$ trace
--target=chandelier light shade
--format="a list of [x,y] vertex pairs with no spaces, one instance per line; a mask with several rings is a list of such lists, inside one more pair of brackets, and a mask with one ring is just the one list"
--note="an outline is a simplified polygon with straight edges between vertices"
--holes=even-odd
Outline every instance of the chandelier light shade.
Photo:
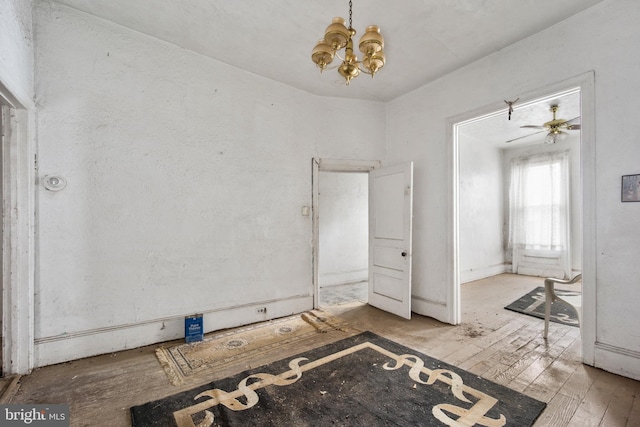
[[[339,17],[334,18],[331,24],[326,28],[324,38],[320,39],[312,51],[312,60],[319,68],[322,73],[337,55],[342,62],[338,67],[338,72],[345,80],[347,85],[362,72],[373,76],[385,65],[384,40],[377,25],[368,26],[358,45],[359,50],[364,56],[360,62],[354,52],[353,39],[356,33],[352,26],[352,1],[349,1],[349,27],[346,26],[346,19]],[[344,49],[343,58],[338,52]]]

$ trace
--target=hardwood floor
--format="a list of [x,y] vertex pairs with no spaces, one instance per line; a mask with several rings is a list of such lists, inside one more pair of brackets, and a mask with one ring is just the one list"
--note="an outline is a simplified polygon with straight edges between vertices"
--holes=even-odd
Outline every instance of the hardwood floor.
[[[416,314],[410,322],[358,302],[339,305],[324,309],[347,320],[356,328],[371,331],[411,348],[548,403],[549,404],[534,426],[580,426],[631,427],[640,426],[640,382],[605,372],[580,363],[580,334],[578,328],[551,323],[548,342],[542,338],[543,320],[505,310],[504,306],[543,283],[542,279],[506,274],[462,285],[462,324],[454,327]],[[193,384],[178,387],[170,385],[154,354],[155,345],[42,368],[20,379],[20,388],[11,403],[71,403],[71,426],[130,426],[129,407],[192,388]],[[580,284],[566,287],[575,290]]]

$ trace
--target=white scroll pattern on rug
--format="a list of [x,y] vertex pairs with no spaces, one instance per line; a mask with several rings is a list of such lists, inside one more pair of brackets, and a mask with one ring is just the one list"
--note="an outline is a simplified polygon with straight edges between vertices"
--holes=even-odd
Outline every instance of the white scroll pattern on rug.
[[[541,305],[545,304],[545,295],[544,291],[531,295],[534,302],[525,309],[525,311],[534,312]],[[552,313],[551,317],[559,320],[564,323],[579,326],[579,320],[575,319],[564,313],[560,313],[556,314]],[[578,295],[578,292],[566,291],[559,291],[558,289],[557,293],[561,296],[564,294],[569,295]]]
[[[469,409],[450,404],[437,404],[432,409],[433,416],[447,426],[458,427],[480,426],[485,427],[503,427],[507,420],[502,414],[496,419],[487,417],[487,412],[493,408],[498,400],[465,384],[460,376],[454,372],[444,369],[431,370],[425,367],[422,359],[413,355],[397,355],[375,344],[365,342],[300,366],[307,358],[297,358],[289,362],[289,370],[278,375],[259,373],[248,376],[239,383],[236,390],[229,392],[218,389],[208,390],[197,395],[194,400],[209,396],[209,399],[177,411],[173,415],[178,427],[212,427],[214,420],[214,415],[208,409],[217,405],[222,405],[234,411],[240,411],[252,408],[260,400],[256,390],[271,385],[284,386],[292,384],[299,380],[304,372],[366,348],[372,349],[392,359],[396,364],[388,362],[383,365],[384,370],[396,370],[405,365],[409,367],[409,377],[417,383],[432,386],[437,380],[451,386],[451,392],[456,399],[466,403],[473,403],[465,395],[471,395],[478,400]],[[193,420],[193,415],[204,412],[204,419],[196,425]],[[239,402],[238,397],[246,397],[246,403]],[[247,385],[250,379],[259,380]],[[449,414],[458,417],[453,419]],[[426,375],[426,380],[421,377]]]
[[[409,377],[418,383],[431,385],[438,381],[450,384],[452,393],[457,399],[467,403],[472,403],[464,394],[465,391],[480,400],[470,409],[467,409],[448,404],[435,405],[432,411],[435,418],[449,426],[461,427],[478,425],[488,427],[500,427],[506,425],[506,418],[501,414],[499,419],[493,419],[486,417],[486,413],[497,403],[496,399],[464,384],[462,378],[457,374],[449,370],[443,369],[430,370],[424,367],[424,362],[419,358],[413,355],[403,355],[393,357],[397,365],[393,366],[386,362],[382,367],[387,370],[395,370],[405,365],[410,366]],[[447,412],[457,415],[457,419],[450,418],[446,413]],[[420,377],[423,373],[429,375],[425,382]]]

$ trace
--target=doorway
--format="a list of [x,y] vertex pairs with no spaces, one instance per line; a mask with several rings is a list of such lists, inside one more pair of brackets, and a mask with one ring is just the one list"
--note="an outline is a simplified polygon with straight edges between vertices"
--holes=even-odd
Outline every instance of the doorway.
[[[572,277],[581,272],[582,194],[580,171],[580,88],[574,88],[530,101],[511,113],[513,117],[495,113],[472,119],[458,126],[459,173],[458,177],[459,271],[460,283],[466,283],[504,273],[514,273],[544,277]],[[558,119],[574,123],[559,134],[562,138],[552,143],[545,142],[548,132],[542,125],[552,120],[551,108],[557,107]]]
[[24,95],[17,97],[0,81],[0,107],[2,111],[1,164],[2,181],[1,192],[4,209],[2,239],[2,317],[2,375],[18,373],[22,374],[30,372],[34,364],[34,306],[35,262],[35,172],[35,141],[32,131],[35,127],[34,116],[31,112],[35,110],[35,106],[28,96]]
[[[516,115],[520,109],[546,99],[549,101],[561,94],[579,89],[580,97],[580,142],[579,175],[581,183],[581,193],[582,227],[579,235],[581,242],[581,255],[583,306],[583,316],[581,320],[582,348],[582,358],[584,363],[593,365],[595,349],[596,306],[595,271],[596,262],[595,203],[595,113],[595,77],[593,71],[582,75],[553,84],[546,87],[520,96],[518,104],[511,113]],[[461,323],[460,296],[460,285],[463,281],[460,262],[460,238],[462,231],[460,221],[460,146],[459,141],[461,125],[493,116],[501,116],[503,121],[507,121],[508,110],[501,101],[480,109],[450,118],[449,139],[452,143],[448,149],[451,161],[449,165],[449,187],[452,195],[450,207],[451,218],[449,264],[451,268],[451,285],[447,299],[449,323],[456,324]]]
[[312,163],[313,256],[313,291],[315,308],[356,301],[366,303],[368,299],[368,212],[368,178],[369,171],[380,167],[380,161],[369,161],[326,159],[314,158]]
[[319,308],[320,282],[320,177],[323,172],[367,173],[368,185],[367,197],[368,201],[368,273],[367,300],[369,304],[407,319],[411,318],[412,226],[413,208],[413,161],[380,168],[380,161],[337,160],[313,159],[312,163],[313,259],[312,263],[314,307]]
[[368,303],[368,242],[369,238],[368,209],[368,172],[345,172],[319,171],[319,202],[317,207],[319,211],[318,302],[320,307],[332,306],[350,303]]

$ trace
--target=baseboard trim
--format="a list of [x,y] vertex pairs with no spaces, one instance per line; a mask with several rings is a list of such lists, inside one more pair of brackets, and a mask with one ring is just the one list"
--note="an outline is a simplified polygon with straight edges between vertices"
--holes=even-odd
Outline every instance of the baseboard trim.
[[447,323],[449,323],[447,307],[446,303],[427,299],[422,297],[412,296],[412,312],[415,312],[417,314],[435,318],[437,320]]
[[[82,331],[35,339],[35,367],[39,367],[102,354],[109,353],[184,338],[184,316],[172,316],[134,323]],[[260,322],[303,312],[313,308],[313,295],[303,295],[236,306],[202,311],[205,333]],[[258,313],[257,308],[266,308],[265,312]]]
[[334,286],[365,281],[368,280],[368,269],[359,269],[350,271],[335,273],[323,274],[319,275],[319,285],[321,288],[324,287]]
[[640,380],[640,352],[601,342],[595,342],[595,352],[594,356],[595,361],[594,366],[601,369],[623,376],[637,380]]
[[466,283],[494,276],[500,274],[506,273],[511,271],[511,264],[503,263],[490,266],[462,271],[460,273],[460,283]]

